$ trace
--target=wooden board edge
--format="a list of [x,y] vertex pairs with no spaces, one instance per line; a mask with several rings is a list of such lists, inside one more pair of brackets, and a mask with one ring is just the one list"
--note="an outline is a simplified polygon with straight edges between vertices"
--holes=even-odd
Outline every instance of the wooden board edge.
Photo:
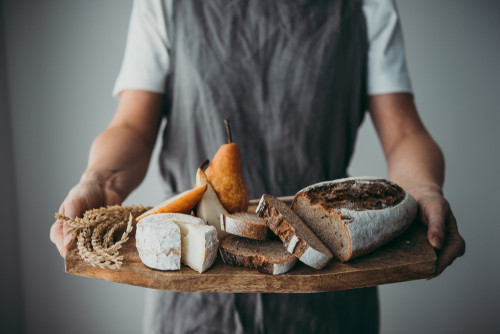
[[[313,277],[317,275],[295,277],[293,276],[284,277],[280,275],[275,276],[263,274],[258,274],[250,280],[236,276],[228,276],[225,282],[222,286],[220,280],[212,276],[200,274],[183,277],[174,276],[170,279],[162,279],[161,282],[143,276],[138,272],[106,269],[99,268],[88,265],[87,270],[76,272],[70,266],[67,270],[68,274],[99,279],[116,283],[161,290],[181,292],[216,292],[239,293],[312,293],[352,289],[390,284],[429,278],[435,273],[436,261],[425,261],[423,262],[391,267],[382,272],[376,269],[361,272],[349,272],[338,274],[320,274],[321,280]],[[92,271],[92,275],[88,275],[88,271]],[[371,280],[366,280],[367,275]]]
[[[423,279],[431,277],[435,271],[435,262],[423,262],[414,264],[391,268],[392,272],[392,277],[388,277],[377,270],[365,271],[363,273],[355,272],[340,274],[324,275],[321,280],[312,280],[301,278],[299,287],[292,283],[292,279],[288,280],[283,280],[278,276],[263,277],[262,280],[257,280],[248,284],[243,284],[237,280],[233,283],[233,279],[228,279],[224,287],[217,285],[211,286],[205,282],[203,288],[198,288],[191,282],[186,284],[183,282],[170,282],[172,291],[185,292],[217,292],[240,293],[315,293],[345,290],[369,287],[410,281]],[[365,280],[368,272],[372,278],[369,281]],[[405,277],[398,273],[406,273]]]

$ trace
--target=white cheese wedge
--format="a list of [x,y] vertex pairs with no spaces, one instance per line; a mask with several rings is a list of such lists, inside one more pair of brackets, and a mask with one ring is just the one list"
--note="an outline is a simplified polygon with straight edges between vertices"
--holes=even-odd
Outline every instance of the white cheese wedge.
[[[139,233],[139,226],[144,220],[149,219],[145,222],[148,223],[154,217],[154,222],[158,221],[163,222],[164,227],[163,234],[172,224],[176,225],[180,232],[178,236],[181,245],[180,256],[180,261],[191,268],[201,273],[207,270],[214,262],[217,256],[218,246],[217,231],[215,227],[206,224],[202,219],[190,215],[175,213],[166,213],[164,214],[155,214],[144,218],[137,224],[138,228],[136,234]],[[150,236],[149,238],[153,240],[156,237]],[[142,261],[141,251],[138,252]],[[137,246],[139,250],[139,244]]]
[[216,259],[218,251],[218,244],[217,231],[215,227],[210,225],[206,225],[202,219],[193,216],[202,224],[181,220],[174,220],[180,228],[182,237],[182,251],[181,260],[184,264],[201,273],[209,269]]
[[165,270],[179,270],[181,261],[181,232],[179,226],[172,221],[158,215],[152,215],[142,219],[136,226],[136,245],[141,261],[147,266],[154,269]]

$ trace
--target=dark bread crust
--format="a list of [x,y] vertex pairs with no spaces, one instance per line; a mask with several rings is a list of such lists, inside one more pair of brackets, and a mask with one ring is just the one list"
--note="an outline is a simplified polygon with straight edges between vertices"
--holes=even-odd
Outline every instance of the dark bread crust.
[[[223,237],[219,246],[219,252],[221,255],[223,262],[228,265],[244,267],[252,269],[257,269],[259,272],[272,275],[284,273],[292,269],[297,259],[291,255],[282,258],[278,260],[274,260],[270,258],[272,256],[258,251],[258,242],[247,240],[255,245],[255,253],[251,254],[251,253],[242,254],[242,251],[232,244],[236,241],[245,242],[244,238],[232,235],[228,235]],[[279,241],[258,241],[262,243],[279,243]]]
[[379,210],[394,206],[400,203],[405,197],[405,192],[402,188],[390,181],[383,179],[358,180],[353,179],[345,181],[325,185],[321,187],[312,187],[308,190],[300,192],[300,194],[306,196],[312,205],[319,205],[329,212],[333,210],[343,209],[347,209],[355,211],[372,210]]
[[235,266],[246,267],[252,269],[257,269],[259,272],[267,274],[273,274],[274,264],[266,261],[263,256],[248,256],[231,253],[231,250],[219,248],[219,252],[221,255],[223,262],[228,265]]

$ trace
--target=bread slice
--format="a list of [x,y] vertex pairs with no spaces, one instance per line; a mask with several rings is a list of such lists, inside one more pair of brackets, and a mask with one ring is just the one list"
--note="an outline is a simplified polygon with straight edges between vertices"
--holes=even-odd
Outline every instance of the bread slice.
[[222,214],[220,219],[221,225],[221,229],[226,232],[232,234],[252,239],[260,240],[264,240],[269,239],[272,233],[267,226],[265,220],[260,217],[255,213],[249,212],[238,212],[240,213],[228,214]]
[[249,268],[256,269],[260,272],[268,274],[277,275],[285,273],[292,269],[296,262],[297,258],[287,252],[280,241],[276,240],[255,240],[228,234],[220,242],[219,250],[224,263],[233,266],[241,266]]
[[281,240],[288,251],[304,263],[314,268],[319,269],[323,268],[329,261],[332,257],[332,253],[295,212],[283,202],[276,198],[265,193],[261,198],[256,211],[259,216],[263,217],[269,227]]
[[415,199],[396,184],[382,178],[364,177],[356,177],[324,182],[312,185],[300,191],[296,194],[291,207],[329,248],[338,261],[345,262],[366,254],[372,251],[403,233],[412,224],[417,212],[417,205]]

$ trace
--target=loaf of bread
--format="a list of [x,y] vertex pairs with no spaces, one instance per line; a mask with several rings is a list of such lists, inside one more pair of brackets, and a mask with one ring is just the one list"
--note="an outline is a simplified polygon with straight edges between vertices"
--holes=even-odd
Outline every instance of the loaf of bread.
[[281,240],[288,251],[295,256],[302,262],[314,268],[319,269],[323,268],[329,261],[332,257],[332,253],[324,244],[290,207],[278,199],[268,194],[264,194],[261,199],[255,213],[265,220],[268,226]]
[[273,275],[277,275],[285,273],[292,269],[298,259],[288,252],[280,241],[276,240],[255,240],[233,235],[226,235],[220,242],[219,250],[222,258],[225,264],[233,266],[241,266],[249,268],[256,269],[260,272]]
[[345,262],[366,254],[372,251],[403,233],[412,224],[417,212],[417,205],[415,199],[396,184],[382,178],[362,177],[357,177],[324,182],[312,185],[298,192],[294,198],[291,207],[328,247],[338,261]]
[[252,239],[260,240],[264,240],[269,239],[272,234],[266,224],[265,220],[260,217],[255,213],[249,212],[239,212],[232,214],[222,214],[220,219],[221,225],[221,229],[226,232],[232,234]]

